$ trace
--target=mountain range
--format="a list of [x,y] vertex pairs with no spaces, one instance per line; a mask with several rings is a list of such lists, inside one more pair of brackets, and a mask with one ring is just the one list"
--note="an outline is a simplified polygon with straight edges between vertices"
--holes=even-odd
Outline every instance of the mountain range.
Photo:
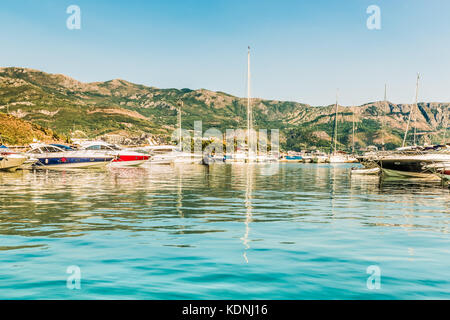
[[[42,138],[38,133],[43,133],[47,139],[52,139],[69,141],[72,137],[99,137],[112,135],[126,139],[152,137],[161,141],[167,141],[177,124],[177,107],[182,100],[182,122],[185,129],[193,129],[195,120],[202,120],[204,130],[213,127],[221,130],[242,128],[246,126],[246,112],[247,100],[222,92],[216,92],[203,89],[161,89],[133,83],[119,79],[102,82],[83,83],[65,75],[48,73],[26,68],[9,67],[0,69],[0,133],[6,143],[24,144]],[[355,146],[362,149],[368,145],[380,145],[383,138],[387,147],[392,148],[401,144],[410,111],[415,109],[416,121],[411,121],[411,127],[417,129],[419,142],[441,142],[444,129],[448,126],[450,103],[420,102],[417,109],[411,104],[395,104],[390,102],[376,101],[357,106],[339,106],[338,144],[341,149],[349,149],[352,143],[353,119],[355,124]],[[279,129],[282,146],[286,149],[298,150],[308,148],[328,149],[333,138],[335,115],[335,105],[315,106],[297,102],[270,100],[254,98],[252,102],[255,128]]]

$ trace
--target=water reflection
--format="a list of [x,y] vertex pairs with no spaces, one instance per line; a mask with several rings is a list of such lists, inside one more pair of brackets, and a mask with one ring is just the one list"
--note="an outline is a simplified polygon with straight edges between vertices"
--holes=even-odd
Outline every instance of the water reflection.
[[[165,232],[222,232],[224,229],[208,229],[207,222],[237,221],[240,212],[245,212],[245,231],[242,241],[245,248],[244,259],[250,246],[249,234],[255,208],[252,201],[258,201],[258,221],[307,221],[313,223],[331,223],[337,219],[353,219],[377,226],[403,226],[409,228],[431,229],[442,232],[448,232],[449,190],[441,187],[439,183],[381,181],[376,177],[352,177],[347,166],[313,165],[277,165],[275,171],[270,167],[250,165],[224,165],[211,168],[195,165],[181,166],[151,166],[144,168],[113,168],[106,171],[92,170],[18,172],[12,173],[0,173],[0,234],[9,235],[63,237],[80,236],[94,230],[119,230]],[[400,215],[405,219],[401,222],[390,223]],[[240,206],[238,199],[244,199]]]
[[252,200],[253,184],[254,172],[253,174],[255,164],[247,164],[245,167],[246,184],[245,193],[245,206],[246,210],[245,227],[245,233],[242,239],[245,249],[243,255],[246,262],[248,264],[247,251],[250,248],[249,241],[250,225],[252,218]]

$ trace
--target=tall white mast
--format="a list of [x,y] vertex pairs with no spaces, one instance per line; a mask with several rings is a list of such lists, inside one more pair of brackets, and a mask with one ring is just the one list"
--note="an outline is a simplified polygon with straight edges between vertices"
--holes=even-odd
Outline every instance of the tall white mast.
[[181,109],[183,106],[183,101],[179,101],[178,106],[178,116],[177,114],[178,122],[178,133],[180,148],[182,148],[182,139],[181,141],[182,131],[181,114]]
[[[411,109],[408,119],[407,126],[405,132],[404,138],[403,140],[402,147],[406,146],[405,145],[406,140],[409,128],[411,117],[411,116],[414,112],[414,106],[412,106]],[[419,72],[417,75],[416,88],[415,106],[417,109],[418,97],[418,93],[419,79],[420,77]],[[414,132],[414,144],[415,146],[416,138],[416,129]],[[415,120],[414,121],[415,123]]]
[[387,98],[387,86],[385,83],[384,98],[384,102],[382,110],[382,126],[381,130],[382,146],[382,150],[386,149],[385,148],[385,140],[384,140],[386,116]]
[[338,117],[338,90],[340,89],[337,89],[336,96],[336,102],[335,107],[336,111],[335,118],[335,124],[334,141],[334,149],[333,153],[336,153],[337,149],[337,135]]
[[418,103],[418,94],[419,78],[419,74],[417,74],[416,89],[415,106],[414,113],[414,145],[416,145],[417,126],[416,121],[417,123],[417,119]]
[[444,109],[445,107],[443,106],[443,125],[444,129],[443,134],[443,138],[442,143],[443,145],[446,144],[446,133],[448,124],[447,120],[448,118],[447,109]]
[[252,127],[252,113],[250,99],[251,101],[250,81],[251,77],[250,68],[250,46],[248,46],[248,68],[247,73],[248,71],[247,92],[247,136],[248,142],[247,140],[248,148],[248,152],[249,162],[251,157],[251,155],[250,157],[252,144],[251,138],[252,139],[251,135]]
[[353,105],[352,120],[352,153],[354,153],[355,149],[355,129],[354,112],[354,108],[355,108]]

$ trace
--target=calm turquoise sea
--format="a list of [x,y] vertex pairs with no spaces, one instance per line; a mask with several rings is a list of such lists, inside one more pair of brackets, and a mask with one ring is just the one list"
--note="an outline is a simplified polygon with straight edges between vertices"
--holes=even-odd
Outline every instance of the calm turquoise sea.
[[[84,170],[0,173],[0,299],[450,299],[450,192],[437,183],[394,181],[381,181],[376,177],[350,177],[349,165],[285,164],[264,165],[164,166],[82,171]],[[368,269],[378,270],[380,274],[367,273]]]

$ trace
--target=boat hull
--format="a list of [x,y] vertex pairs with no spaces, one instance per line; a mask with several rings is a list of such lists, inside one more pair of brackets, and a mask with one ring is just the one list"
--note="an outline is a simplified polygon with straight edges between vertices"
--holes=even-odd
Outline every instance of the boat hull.
[[141,165],[150,159],[150,156],[148,155],[143,154],[135,152],[129,152],[127,153],[123,151],[121,151],[113,154],[117,157],[111,162],[110,166],[116,167],[129,166],[137,166]]
[[79,169],[88,168],[103,168],[107,166],[112,160],[112,158],[71,158],[69,157],[61,158],[37,158],[38,160],[32,167],[35,169],[68,169],[81,168]]
[[382,168],[383,175],[386,177],[403,179],[408,178],[424,179],[431,180],[440,180],[439,176],[433,173],[420,172],[408,171],[393,170],[391,169]]
[[302,156],[285,156],[279,160],[279,162],[296,163],[300,163],[304,162],[304,160]]
[[313,157],[312,160],[313,163],[326,163],[328,161],[328,157],[324,156],[316,156],[318,157]]
[[143,164],[149,160],[126,160],[124,161],[112,161],[109,165],[109,166],[114,167],[129,167],[127,166],[135,167],[139,166]]
[[377,175],[381,172],[380,168],[376,167],[374,168],[364,168],[352,169],[351,174],[354,175]]
[[328,162],[331,163],[355,163],[359,161],[355,158],[350,156],[338,155],[332,155],[328,158]]
[[20,167],[27,159],[28,158],[20,155],[12,154],[8,154],[10,155],[4,155],[0,156],[0,170],[14,170]]

